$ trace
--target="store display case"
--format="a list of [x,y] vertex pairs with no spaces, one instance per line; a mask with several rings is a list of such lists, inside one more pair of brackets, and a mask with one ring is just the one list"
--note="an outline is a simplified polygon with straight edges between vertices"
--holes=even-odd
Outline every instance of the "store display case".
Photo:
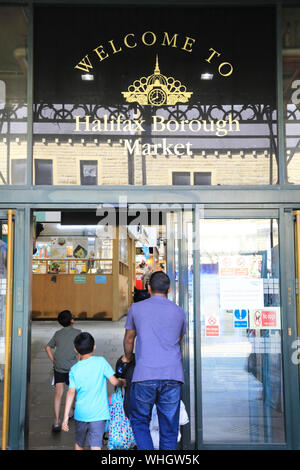
[[92,258],[86,259],[78,259],[74,258],[68,259],[50,259],[52,258],[43,259],[33,258],[32,269],[33,274],[102,274],[112,274],[112,259],[96,259]]

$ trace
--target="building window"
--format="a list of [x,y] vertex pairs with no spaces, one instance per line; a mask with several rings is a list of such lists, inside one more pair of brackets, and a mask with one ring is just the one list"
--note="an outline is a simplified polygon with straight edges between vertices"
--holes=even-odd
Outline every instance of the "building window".
[[38,185],[52,185],[53,183],[53,164],[52,160],[48,159],[35,159],[35,184]]
[[210,172],[172,172],[172,185],[211,185],[212,179],[212,173]]
[[190,179],[190,172],[173,172],[172,175],[172,185],[189,185],[191,184]]
[[94,160],[91,161],[87,160],[81,160],[80,163],[80,175],[81,185],[97,185],[98,173],[98,162]]
[[11,184],[16,185],[25,185],[26,183],[26,159],[13,159],[11,163]]
[[193,180],[194,185],[211,185],[211,172],[195,172],[193,176],[194,182]]

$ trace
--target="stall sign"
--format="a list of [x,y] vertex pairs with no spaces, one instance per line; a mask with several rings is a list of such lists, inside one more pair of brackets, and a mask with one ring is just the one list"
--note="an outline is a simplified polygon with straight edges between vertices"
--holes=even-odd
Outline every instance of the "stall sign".
[[86,275],[74,275],[74,283],[79,284],[86,284]]
[[106,284],[107,282],[107,276],[105,275],[96,275],[95,278],[95,283],[98,284]]

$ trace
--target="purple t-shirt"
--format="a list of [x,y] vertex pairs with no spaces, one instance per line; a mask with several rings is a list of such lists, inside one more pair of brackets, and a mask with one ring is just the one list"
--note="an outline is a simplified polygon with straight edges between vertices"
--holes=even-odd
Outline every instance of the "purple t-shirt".
[[136,363],[133,375],[132,382],[136,382],[150,380],[175,380],[183,383],[184,379],[180,346],[179,343],[180,337],[184,335],[186,331],[185,313],[183,309],[165,297],[157,296],[153,296],[146,300],[135,303],[129,308],[125,329],[132,329],[136,330],[135,359]]

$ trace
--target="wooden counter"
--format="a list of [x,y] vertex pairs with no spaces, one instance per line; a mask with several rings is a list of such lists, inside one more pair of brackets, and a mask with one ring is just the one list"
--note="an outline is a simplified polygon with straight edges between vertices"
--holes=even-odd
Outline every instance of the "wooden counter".
[[[71,311],[75,318],[82,319],[110,319],[117,321],[126,314],[132,302],[135,282],[135,240],[127,236],[128,264],[120,259],[119,238],[119,227],[116,227],[116,235],[113,240],[113,259],[82,259],[72,258],[58,259],[44,259],[34,258],[33,263],[39,265],[32,275],[32,319],[56,319],[60,311],[67,309]],[[73,274],[71,268],[74,263],[79,264],[85,264],[85,274]],[[53,262],[62,263],[59,274],[46,274]],[[113,274],[89,274],[89,264],[90,260],[94,269],[99,269]]]
[[[92,319],[96,320],[113,318],[113,276],[108,274],[100,277],[96,274],[89,274],[77,276],[73,274],[58,274],[33,274],[32,287],[32,319],[56,319],[59,312],[65,309],[70,310],[74,316],[79,319]],[[106,283],[98,283],[102,281],[106,279]],[[85,280],[85,283],[80,282]]]

